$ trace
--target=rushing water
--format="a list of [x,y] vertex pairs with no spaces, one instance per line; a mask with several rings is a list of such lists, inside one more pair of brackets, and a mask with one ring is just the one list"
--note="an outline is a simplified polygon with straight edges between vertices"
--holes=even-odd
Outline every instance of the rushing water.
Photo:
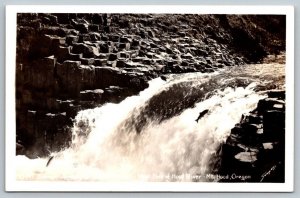
[[[159,78],[150,81],[149,87],[138,95],[127,98],[119,104],[108,103],[100,107],[79,112],[74,122],[72,143],[71,147],[57,153],[52,153],[54,157],[47,167],[48,158],[30,160],[24,156],[16,156],[18,162],[16,175],[18,180],[103,181],[205,181],[202,176],[216,170],[218,161],[218,146],[225,141],[234,125],[239,122],[241,115],[249,112],[255,108],[258,100],[265,97],[265,90],[274,89],[284,89],[284,64],[265,64],[263,65],[250,65],[240,68],[235,68],[209,74],[194,73],[181,75],[171,75],[166,82]],[[195,121],[201,111],[206,109],[210,110],[197,122]]]

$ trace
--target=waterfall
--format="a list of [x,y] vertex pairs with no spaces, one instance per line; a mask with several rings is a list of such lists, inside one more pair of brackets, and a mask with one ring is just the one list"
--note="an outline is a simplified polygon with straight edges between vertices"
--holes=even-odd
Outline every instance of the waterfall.
[[[195,73],[191,74],[169,76],[167,82],[159,78],[149,81],[149,87],[135,96],[129,97],[118,104],[107,103],[100,107],[79,112],[74,121],[72,143],[70,147],[53,154],[54,158],[46,168],[48,159],[37,159],[31,160],[23,156],[15,156],[20,163],[17,166],[17,180],[100,181],[205,181],[205,175],[214,171],[218,162],[218,148],[225,141],[234,125],[240,121],[241,115],[249,112],[255,108],[259,99],[266,97],[260,91],[269,88],[279,77],[268,78],[269,74],[257,76],[244,72],[242,76],[240,71],[235,73],[224,71],[220,73],[204,74]],[[196,123],[199,113],[207,109],[207,113]]]

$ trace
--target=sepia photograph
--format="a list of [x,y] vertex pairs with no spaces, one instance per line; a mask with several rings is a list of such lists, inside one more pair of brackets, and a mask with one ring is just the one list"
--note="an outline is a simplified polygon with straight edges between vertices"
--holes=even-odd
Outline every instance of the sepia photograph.
[[129,6],[116,12],[114,6],[86,9],[78,7],[49,6],[34,7],[12,6],[7,15],[10,46],[6,48],[6,54],[9,58],[6,65],[6,101],[10,103],[6,123],[6,190],[61,191],[128,191],[186,191],[191,185],[191,191],[254,191],[288,191],[292,189],[293,161],[293,69],[293,44],[290,37],[293,26],[289,25],[291,7],[263,8],[258,9],[245,6],[238,11],[240,7],[215,7],[209,14],[206,7],[180,6]]

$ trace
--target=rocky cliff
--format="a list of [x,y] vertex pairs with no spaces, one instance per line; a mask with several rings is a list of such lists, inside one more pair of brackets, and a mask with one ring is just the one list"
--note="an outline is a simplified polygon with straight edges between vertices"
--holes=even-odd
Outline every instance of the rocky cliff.
[[90,14],[20,13],[17,17],[16,89],[17,135],[17,154],[24,154],[33,158],[45,155],[69,145],[71,138],[71,132],[72,120],[79,110],[90,108],[109,102],[119,102],[128,96],[136,94],[148,86],[147,82],[151,79],[169,73],[202,72],[212,72],[220,68],[260,62],[267,54],[277,54],[285,48],[285,26],[285,16],[241,15],[198,15],[186,14],[182,15],[154,14]]
[[285,108],[285,91],[281,90],[273,90],[267,92],[268,97],[259,101],[256,109],[241,117],[241,121],[231,130],[231,133],[227,140],[219,149],[219,155],[221,156],[220,165],[217,174],[221,176],[220,182],[285,182]]

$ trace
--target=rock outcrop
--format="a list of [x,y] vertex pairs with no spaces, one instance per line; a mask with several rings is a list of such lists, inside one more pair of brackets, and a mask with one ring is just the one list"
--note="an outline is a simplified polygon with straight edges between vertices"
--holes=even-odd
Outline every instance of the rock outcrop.
[[285,91],[279,90],[273,90],[268,92],[268,97],[259,101],[256,109],[247,115],[243,115],[240,122],[231,131],[231,133],[226,142],[220,147],[221,163],[218,174],[229,177],[220,181],[229,182],[284,182],[285,148]]
[[280,50],[284,49],[285,32],[280,31],[285,22],[284,16],[245,16],[223,15],[209,15],[125,14],[104,14],[22,13],[17,16],[16,88],[17,136],[17,154],[25,154],[30,157],[46,156],[50,151],[56,151],[68,145],[71,139],[70,129],[72,120],[79,110],[95,107],[107,102],[119,102],[126,97],[137,93],[148,86],[147,82],[151,79],[169,73],[202,72],[212,72],[220,68],[231,66],[236,66],[250,62],[258,62],[267,54],[274,53],[273,49]]

